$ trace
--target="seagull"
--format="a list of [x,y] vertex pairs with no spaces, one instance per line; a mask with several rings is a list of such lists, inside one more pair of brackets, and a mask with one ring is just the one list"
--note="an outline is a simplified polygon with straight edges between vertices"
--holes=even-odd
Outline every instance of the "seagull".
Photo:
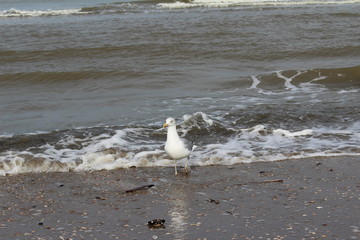
[[187,157],[187,159],[185,165],[185,172],[188,172],[189,168],[188,167],[188,163],[190,156],[191,152],[192,152],[194,147],[193,143],[184,138],[180,138],[177,132],[176,127],[176,123],[174,118],[170,117],[171,118],[167,118],[165,123],[163,126],[165,129],[167,126],[167,139],[165,145],[165,151],[169,156],[171,158],[176,161],[175,162],[175,175],[177,175],[177,164],[176,160],[182,159],[186,157]]

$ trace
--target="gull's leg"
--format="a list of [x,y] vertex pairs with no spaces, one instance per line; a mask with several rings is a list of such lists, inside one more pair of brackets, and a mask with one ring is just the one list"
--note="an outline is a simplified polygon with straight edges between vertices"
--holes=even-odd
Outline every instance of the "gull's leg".
[[177,172],[177,161],[175,159],[175,175],[179,174]]
[[188,167],[188,160],[189,162],[190,155],[189,155],[186,160],[185,165],[185,172],[187,172],[191,169]]

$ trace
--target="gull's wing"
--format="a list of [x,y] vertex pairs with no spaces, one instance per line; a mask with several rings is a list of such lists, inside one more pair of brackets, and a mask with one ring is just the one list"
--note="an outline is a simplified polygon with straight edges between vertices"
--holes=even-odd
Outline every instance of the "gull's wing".
[[184,144],[187,149],[191,152],[192,152],[194,144],[188,140],[184,138],[180,138],[180,139]]

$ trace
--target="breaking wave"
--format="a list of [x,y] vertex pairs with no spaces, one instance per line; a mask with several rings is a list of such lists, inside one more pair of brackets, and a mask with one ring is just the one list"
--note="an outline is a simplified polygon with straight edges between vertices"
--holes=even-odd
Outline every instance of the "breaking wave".
[[229,7],[244,6],[242,7],[265,6],[290,6],[311,5],[327,5],[350,4],[356,4],[360,3],[360,1],[356,0],[339,0],[341,1],[333,0],[254,0],[256,1],[250,0],[228,0],[224,1],[220,0],[194,0],[190,1],[178,1],[170,3],[159,3],[158,6],[164,8],[176,9],[177,8],[184,8],[205,7],[212,8]]
[[[14,174],[32,172],[47,172],[88,171],[106,169],[137,167],[173,166],[175,162],[168,158],[163,149],[166,133],[160,122],[147,126],[119,127],[103,127],[83,129],[76,129],[44,133],[0,136],[1,149],[0,160],[0,175]],[[321,156],[327,156],[360,155],[360,122],[353,124],[346,129],[331,129],[323,127],[293,130],[274,128],[264,125],[259,125],[249,128],[242,128],[225,120],[209,116],[202,112],[198,112],[191,115],[185,115],[178,128],[181,135],[195,142],[198,147],[193,153],[190,161],[192,166],[227,165],[265,161],[273,161]]]
[[52,16],[71,15],[83,14],[87,14],[89,12],[82,11],[82,9],[73,9],[53,10],[22,10],[11,8],[12,9],[0,11],[0,17],[37,17]]

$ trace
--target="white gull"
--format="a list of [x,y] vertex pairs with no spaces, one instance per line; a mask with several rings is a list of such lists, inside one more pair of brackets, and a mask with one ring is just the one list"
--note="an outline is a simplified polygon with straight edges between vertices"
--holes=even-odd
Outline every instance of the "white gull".
[[163,126],[165,129],[167,126],[167,139],[165,145],[165,151],[169,156],[171,159],[175,160],[175,175],[177,175],[177,160],[183,159],[183,158],[187,157],[187,159],[185,165],[185,172],[188,172],[189,168],[188,167],[188,163],[190,156],[191,153],[194,147],[193,143],[184,138],[180,138],[177,132],[176,127],[176,123],[174,118],[170,117],[171,118],[167,118],[165,123]]

